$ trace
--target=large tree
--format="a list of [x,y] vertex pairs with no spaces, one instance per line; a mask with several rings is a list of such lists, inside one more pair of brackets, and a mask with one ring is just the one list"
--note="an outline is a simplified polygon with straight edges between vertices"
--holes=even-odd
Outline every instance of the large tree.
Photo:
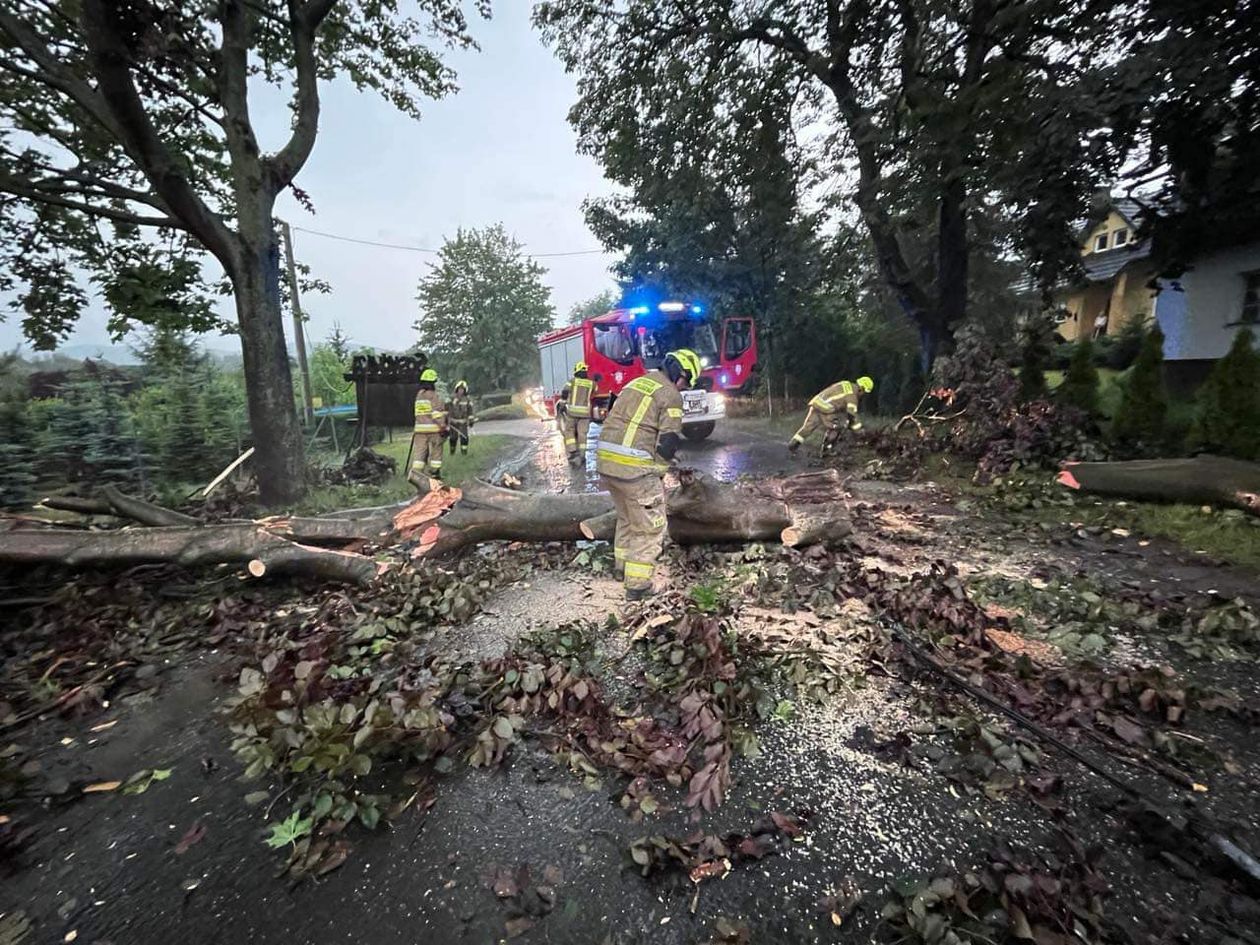
[[1255,239],[1260,233],[1260,86],[1260,18],[1255,4],[1233,0],[1163,0],[1144,4],[1126,29],[1127,56],[1119,57],[1098,95],[1120,147],[1131,156],[1124,183],[1144,207],[1143,234],[1154,236],[1154,257],[1163,274],[1177,276],[1205,250]]
[[[1087,159],[1092,144],[1080,134],[1087,110],[1067,92],[1111,38],[1115,4],[1080,0],[793,0],[696,0],[686,4],[652,0],[631,0],[615,7],[598,0],[543,0],[535,18],[568,67],[578,73],[581,97],[572,114],[585,147],[600,156],[618,140],[615,124],[632,111],[664,123],[678,101],[697,101],[696,89],[746,83],[749,72],[781,90],[789,122],[809,136],[824,191],[848,193],[868,236],[883,282],[919,331],[924,366],[930,364],[967,309],[971,246],[971,211],[979,201],[1003,192],[1012,211],[1034,224],[1042,283],[1050,285],[1069,256],[1071,225],[1098,176]],[[935,250],[927,266],[914,266],[909,244],[930,232]],[[750,149],[753,139],[726,138],[726,148]],[[710,149],[700,152],[701,160],[722,159]],[[724,120],[720,109],[695,114]],[[1035,193],[1043,178],[1052,186]]]
[[[294,499],[303,489],[303,453],[283,332],[273,209],[277,195],[291,186],[315,146],[320,114],[319,82],[345,75],[359,88],[378,92],[406,114],[416,116],[420,96],[440,96],[452,88],[452,74],[423,40],[467,47],[471,43],[459,0],[417,0],[406,13],[398,0],[8,0],[0,9],[0,250],[5,256],[0,289],[15,290],[26,333],[39,347],[52,347],[68,334],[87,301],[82,272],[98,284],[120,327],[161,310],[165,327],[205,329],[216,325],[199,265],[208,253],[222,269],[233,294],[247,382],[257,475],[265,502]],[[278,150],[266,151],[251,117],[251,93],[265,83],[289,93],[292,128]]]
[[523,254],[521,245],[499,224],[482,229],[459,230],[455,238],[443,241],[438,260],[420,281],[417,296],[421,314],[415,325],[421,347],[443,364],[456,365],[475,390],[507,390],[538,374],[539,362],[535,339],[551,327],[554,315],[548,287],[541,282],[546,269]]

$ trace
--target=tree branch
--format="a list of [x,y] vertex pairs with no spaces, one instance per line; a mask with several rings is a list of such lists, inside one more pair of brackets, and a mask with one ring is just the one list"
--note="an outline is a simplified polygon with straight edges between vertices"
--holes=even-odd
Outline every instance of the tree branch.
[[248,53],[250,28],[250,14],[241,0],[224,0],[220,5],[220,20],[223,36],[219,59],[218,81],[224,114],[223,125],[234,172],[240,184],[247,186],[260,186],[262,181],[240,181],[247,168],[257,167],[259,163],[259,148],[250,115],[248,97]]
[[95,205],[67,199],[57,195],[65,191],[49,191],[27,185],[6,174],[0,174],[0,192],[6,193],[48,205],[77,211],[87,215],[140,226],[165,227],[187,230],[186,226],[180,221],[172,217],[165,216],[159,217],[141,215],[115,207]]
[[277,192],[289,185],[308,159],[313,149],[318,129],[320,106],[314,48],[315,37],[319,27],[330,12],[337,0],[312,0],[300,5],[297,0],[288,0],[291,39],[293,43],[297,77],[296,96],[296,118],[291,138],[280,151],[266,161],[269,175]]
[[83,30],[87,41],[89,57],[98,78],[98,87],[117,131],[118,139],[177,219],[231,272],[237,267],[237,241],[232,233],[198,196],[186,172],[169,152],[148,115],[131,76],[127,49],[119,34],[112,4],[105,0],[83,0]]
[[38,69],[25,68],[7,59],[0,62],[8,70],[35,80],[63,94],[74,102],[113,136],[121,140],[122,132],[101,95],[71,72],[32,29],[15,16],[0,9],[0,32],[6,36],[34,62]]

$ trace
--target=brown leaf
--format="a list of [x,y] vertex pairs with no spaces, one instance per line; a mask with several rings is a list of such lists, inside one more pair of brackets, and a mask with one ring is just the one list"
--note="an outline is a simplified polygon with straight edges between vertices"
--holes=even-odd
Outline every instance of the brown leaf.
[[83,794],[94,793],[111,792],[117,790],[123,783],[117,780],[110,780],[112,781],[97,782],[83,787]]
[[1114,716],[1111,722],[1112,728],[1116,735],[1128,744],[1137,744],[1145,741],[1146,733],[1144,728],[1123,716]]
[[176,855],[181,855],[187,852],[189,848],[202,840],[206,834],[207,830],[205,826],[199,821],[193,824],[175,846],[174,851]]
[[348,842],[342,840],[335,842],[320,862],[315,871],[317,876],[325,875],[343,865],[348,857],[351,848]]

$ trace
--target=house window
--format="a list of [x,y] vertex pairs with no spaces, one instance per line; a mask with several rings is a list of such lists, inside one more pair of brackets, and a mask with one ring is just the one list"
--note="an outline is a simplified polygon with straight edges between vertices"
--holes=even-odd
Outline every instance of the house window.
[[1127,244],[1129,240],[1129,230],[1126,228],[1120,228],[1115,231],[1114,235],[1113,246],[1118,248],[1119,247]]
[[1260,271],[1244,274],[1245,288],[1242,307],[1239,322],[1246,324],[1260,324]]
[[1094,249],[1095,252],[1101,252],[1108,249],[1108,234],[1105,232],[1096,237]]

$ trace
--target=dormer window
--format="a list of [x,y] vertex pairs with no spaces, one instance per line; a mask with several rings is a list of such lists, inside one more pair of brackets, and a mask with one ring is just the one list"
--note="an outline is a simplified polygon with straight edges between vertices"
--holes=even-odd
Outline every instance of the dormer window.
[[1105,232],[1096,237],[1095,242],[1094,251],[1099,252],[1106,251],[1108,247],[1109,234]]
[[1118,248],[1129,243],[1129,232],[1128,228],[1121,228],[1114,231],[1113,247]]

